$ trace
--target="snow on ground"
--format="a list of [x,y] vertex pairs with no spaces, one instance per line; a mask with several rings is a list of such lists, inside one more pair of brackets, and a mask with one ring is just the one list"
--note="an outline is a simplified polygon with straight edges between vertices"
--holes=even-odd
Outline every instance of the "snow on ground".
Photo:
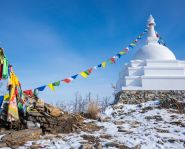
[[[87,135],[95,136],[103,146],[103,148],[107,148],[109,146],[105,145],[113,142],[119,144],[123,144],[129,147],[134,147],[138,145],[143,149],[181,149],[185,148],[185,114],[180,114],[174,111],[166,109],[158,109],[157,106],[159,103],[159,101],[149,101],[139,105],[119,104],[112,106],[108,107],[103,115],[103,121],[85,120],[85,123],[93,122],[99,126],[104,126],[100,130],[92,133],[84,132],[75,133],[67,134],[62,134],[55,136],[49,135],[43,136],[43,139],[36,141],[29,142],[19,149],[27,148],[33,144],[39,144],[41,149],[42,148],[56,149],[57,148],[68,149],[72,147],[76,149],[80,147],[82,143],[89,142],[83,139],[82,135],[86,134]],[[117,148],[114,145],[110,148]],[[101,137],[104,135],[106,137]]]

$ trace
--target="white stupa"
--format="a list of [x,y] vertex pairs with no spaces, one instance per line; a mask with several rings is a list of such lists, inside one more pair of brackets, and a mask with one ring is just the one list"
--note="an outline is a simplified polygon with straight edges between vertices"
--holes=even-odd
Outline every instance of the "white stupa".
[[127,65],[126,63],[123,69],[120,73],[119,75],[119,79],[116,85],[116,92],[118,92],[122,90],[185,90],[185,61],[177,60],[173,52],[165,46],[162,45],[158,43],[158,38],[155,31],[154,26],[156,25],[154,21],[154,19],[151,14],[147,22],[148,32],[146,45],[142,46],[136,53],[133,60],[131,60]]

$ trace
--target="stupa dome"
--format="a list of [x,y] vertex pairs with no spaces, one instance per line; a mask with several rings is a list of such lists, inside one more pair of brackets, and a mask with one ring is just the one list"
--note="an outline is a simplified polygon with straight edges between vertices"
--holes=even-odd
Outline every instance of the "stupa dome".
[[147,25],[148,29],[147,43],[137,51],[135,56],[134,57],[135,61],[136,59],[141,60],[145,60],[149,59],[154,60],[176,60],[176,58],[172,51],[168,48],[167,47],[162,45],[158,43],[159,38],[158,38],[154,29],[155,24],[156,25],[153,17],[150,14]]
[[165,46],[161,45],[157,43],[150,43],[146,45],[145,45],[139,49],[135,56],[134,55],[134,59],[143,60],[151,59],[152,60],[176,60],[176,58],[172,51]]

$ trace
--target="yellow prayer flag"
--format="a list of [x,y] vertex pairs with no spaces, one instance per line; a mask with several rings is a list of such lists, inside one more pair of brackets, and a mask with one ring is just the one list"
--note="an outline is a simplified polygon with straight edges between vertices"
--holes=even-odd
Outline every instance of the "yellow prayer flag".
[[9,100],[9,94],[5,94],[7,95],[4,95],[4,99],[5,101]]
[[83,72],[81,72],[80,75],[85,78],[89,77],[88,76],[87,73]]
[[54,91],[54,87],[52,83],[51,83],[47,85],[49,86],[48,87],[53,91]]
[[105,68],[106,66],[106,62],[102,62],[102,67]]
[[125,51],[121,51],[121,52],[118,53],[122,55],[125,54]]

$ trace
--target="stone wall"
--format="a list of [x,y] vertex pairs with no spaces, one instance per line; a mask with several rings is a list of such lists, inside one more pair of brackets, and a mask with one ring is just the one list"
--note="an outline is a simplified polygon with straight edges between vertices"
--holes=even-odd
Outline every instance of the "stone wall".
[[185,90],[153,90],[123,90],[119,92],[116,95],[114,102],[115,104],[118,103],[136,104],[137,104],[151,100],[161,99],[163,100],[170,99],[174,99],[180,102],[185,102]]

